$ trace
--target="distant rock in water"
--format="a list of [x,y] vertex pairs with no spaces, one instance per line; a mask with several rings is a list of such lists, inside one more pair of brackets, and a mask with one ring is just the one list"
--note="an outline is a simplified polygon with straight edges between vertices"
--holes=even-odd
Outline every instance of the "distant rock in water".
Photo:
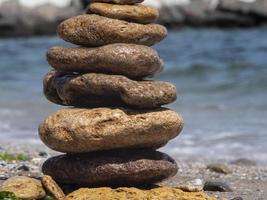
[[66,7],[62,8],[52,4],[46,4],[33,8],[29,8],[19,4],[18,1],[4,1],[0,6],[0,37],[24,36],[39,35],[46,35],[55,34],[55,31],[58,24],[65,19],[77,14],[78,13],[82,12],[81,5],[76,3]]
[[[232,27],[247,27],[263,25],[267,23],[267,1],[263,0],[248,1],[242,0],[202,0],[172,1],[150,0],[146,0],[144,4],[159,8],[160,16],[157,22],[169,27],[194,26],[200,27],[201,26]],[[33,8],[29,8],[19,4],[18,1],[9,0],[0,4],[0,37],[7,36],[17,36],[44,35],[55,34],[56,26],[62,21],[73,16],[83,13],[83,11],[91,1],[89,0],[72,0],[69,6],[63,7],[59,7],[53,4],[46,4]]]

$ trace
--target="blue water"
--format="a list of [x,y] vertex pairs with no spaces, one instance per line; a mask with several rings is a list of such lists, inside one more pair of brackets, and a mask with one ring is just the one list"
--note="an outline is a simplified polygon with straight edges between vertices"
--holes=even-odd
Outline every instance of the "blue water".
[[[163,150],[182,159],[202,158],[211,159],[232,159],[245,157],[267,164],[267,35],[267,29],[231,30],[201,29],[185,29],[180,31],[171,31],[167,39],[155,46],[166,64],[165,71],[161,74],[156,76],[155,79],[169,81],[177,86],[179,96],[178,101],[168,106],[184,115],[185,127],[181,135],[169,143]],[[39,143],[37,132],[38,124],[47,116],[59,108],[46,100],[42,93],[42,78],[50,69],[45,59],[45,54],[48,48],[58,45],[70,45],[55,37],[44,37],[40,38],[29,38],[0,40],[0,141],[10,141]]]

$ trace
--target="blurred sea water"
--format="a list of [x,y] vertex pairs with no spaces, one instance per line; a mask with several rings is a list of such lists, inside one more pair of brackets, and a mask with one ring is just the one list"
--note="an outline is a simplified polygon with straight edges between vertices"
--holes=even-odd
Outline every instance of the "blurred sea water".
[[[169,36],[162,42],[155,46],[165,63],[165,70],[160,74],[154,77],[157,80],[162,80],[171,82],[177,86],[179,98],[176,102],[167,106],[183,114],[185,122],[185,127],[181,135],[169,143],[163,150],[180,159],[224,159],[249,158],[267,164],[267,37],[267,28],[260,29],[237,30],[201,29],[185,29],[177,31],[170,31]],[[53,46],[71,46],[56,37],[41,37],[37,38],[3,39],[0,41],[0,142],[40,143],[37,132],[38,124],[54,111],[60,108],[46,100],[42,93],[42,78],[50,69],[46,61],[45,56],[47,49]]]

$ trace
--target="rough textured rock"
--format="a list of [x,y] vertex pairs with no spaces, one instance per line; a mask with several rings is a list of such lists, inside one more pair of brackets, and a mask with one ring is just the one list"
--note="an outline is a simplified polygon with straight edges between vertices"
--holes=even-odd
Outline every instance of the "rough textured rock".
[[39,127],[39,134],[43,142],[49,147],[54,150],[67,153],[78,153],[121,148],[133,148],[152,147],[154,148],[162,146],[175,137],[180,133],[183,127],[183,121],[180,115],[171,110],[162,108],[151,111],[145,110],[141,111],[121,109],[111,108],[101,108],[87,109],[70,108],[60,110],[47,118]]
[[108,3],[123,4],[131,4],[140,3],[144,1],[145,0],[92,0],[92,2],[104,2]]
[[128,185],[139,185],[152,184],[158,182],[175,175],[177,172],[177,166],[174,160],[167,155],[159,152],[148,149],[131,150],[127,150],[123,150],[91,153],[87,155],[62,155],[48,159],[43,165],[42,169],[43,173],[52,176],[57,182],[91,186]]
[[40,181],[38,180],[27,177],[21,176],[17,176],[10,178],[4,182],[0,188],[0,191],[5,191],[12,192],[19,198],[27,200],[38,199],[43,198],[45,195],[46,194],[44,190]]
[[167,33],[166,28],[160,25],[155,24],[151,24],[145,25],[134,23],[130,23],[122,20],[112,19],[94,14],[90,15],[82,15],[71,18],[61,23],[58,27],[58,33],[60,37],[69,42],[79,45],[92,47],[115,43],[131,43],[144,45],[151,46],[159,42],[166,37]]
[[66,197],[63,191],[62,190],[52,178],[52,177],[45,175],[42,178],[42,183],[43,185],[49,193],[53,195],[53,197],[57,200],[64,200]]
[[159,16],[159,11],[155,8],[149,6],[139,5],[120,5],[104,3],[93,3],[88,6],[87,11],[88,14],[96,14],[110,18],[123,20],[133,22],[145,24],[154,22]]
[[110,106],[130,106],[136,108],[151,108],[158,107],[162,105],[170,103],[176,100],[176,90],[175,86],[169,83],[157,81],[135,81],[119,75],[111,75],[90,73],[79,75],[62,73],[58,73],[54,71],[50,71],[44,79],[44,92],[47,98],[51,101],[58,104],[70,106],[85,107]]
[[149,47],[141,45],[129,44],[121,44],[112,44],[96,48],[71,48],[55,47],[50,49],[47,54],[47,59],[50,65],[54,68],[59,71],[82,72],[99,72],[116,74],[125,75],[129,77],[143,77],[151,75],[161,71],[163,67],[163,63],[159,57],[156,51]]
[[121,188],[113,189],[104,187],[106,188],[90,188],[92,189],[84,188],[80,189],[72,193],[67,196],[67,200],[111,200],[109,199],[118,200],[173,200],[217,200],[213,197],[210,197],[206,194],[202,192],[183,192],[182,190],[171,188],[165,187],[161,187],[149,190],[142,190],[135,188]]

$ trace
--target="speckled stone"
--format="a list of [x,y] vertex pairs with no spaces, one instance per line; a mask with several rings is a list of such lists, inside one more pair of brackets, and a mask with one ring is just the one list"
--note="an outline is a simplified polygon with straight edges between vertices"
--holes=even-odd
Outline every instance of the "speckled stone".
[[61,105],[83,107],[113,106],[118,106],[140,108],[152,108],[159,107],[162,105],[170,103],[176,100],[176,90],[175,86],[169,83],[157,81],[135,81],[119,75],[111,75],[90,73],[79,75],[62,73],[58,73],[54,71],[50,71],[44,78],[44,93],[49,100],[53,102]]
[[130,77],[142,77],[149,76],[161,71],[163,67],[163,63],[155,50],[149,47],[141,45],[116,43],[118,44],[112,44],[96,48],[72,48],[54,47],[49,50],[47,54],[47,59],[50,65],[57,70],[61,71],[76,72],[97,72],[117,74],[124,75]]
[[181,190],[173,188],[164,187],[160,187],[149,190],[142,190],[135,188],[120,188],[114,189],[105,187],[103,188],[82,188],[72,193],[67,196],[66,200],[216,200],[216,198],[209,196],[203,192],[185,192]]
[[122,20],[112,19],[94,14],[90,15],[87,14],[78,16],[68,19],[61,23],[58,27],[58,33],[61,38],[68,42],[83,46],[92,47],[101,46],[114,43],[130,43],[151,46],[159,42],[165,38],[167,34],[166,28],[160,25],[154,24],[142,25],[144,24],[130,23]]
[[32,178],[21,176],[16,176],[10,178],[4,182],[3,183],[1,187],[0,185],[0,191],[5,191],[12,192],[19,198],[25,200],[40,199],[44,197],[46,193],[45,192],[42,186],[41,181]]
[[128,185],[137,185],[152,184],[158,182],[175,175],[177,172],[177,166],[174,160],[167,155],[153,150],[146,149],[144,150],[125,150],[102,152],[91,153],[87,155],[62,155],[48,159],[43,165],[42,169],[43,173],[52,176],[57,182],[66,183],[79,184],[89,186],[95,186]]
[[47,146],[56,151],[68,153],[79,153],[122,148],[142,148],[147,147],[156,148],[166,144],[170,140],[176,137],[181,131],[183,127],[183,121],[181,116],[175,112],[168,109],[162,108],[151,110],[138,111],[134,110],[113,108],[95,108],[91,109],[67,108],[58,111],[46,119],[39,127],[39,134],[41,139]]
[[96,14],[110,18],[124,20],[126,21],[140,23],[145,24],[154,22],[159,16],[159,12],[157,9],[150,6],[138,5],[120,5],[104,3],[92,3],[88,6],[87,10],[87,14]]
[[92,2],[104,2],[108,3],[123,4],[132,4],[141,3],[145,0],[92,0]]

